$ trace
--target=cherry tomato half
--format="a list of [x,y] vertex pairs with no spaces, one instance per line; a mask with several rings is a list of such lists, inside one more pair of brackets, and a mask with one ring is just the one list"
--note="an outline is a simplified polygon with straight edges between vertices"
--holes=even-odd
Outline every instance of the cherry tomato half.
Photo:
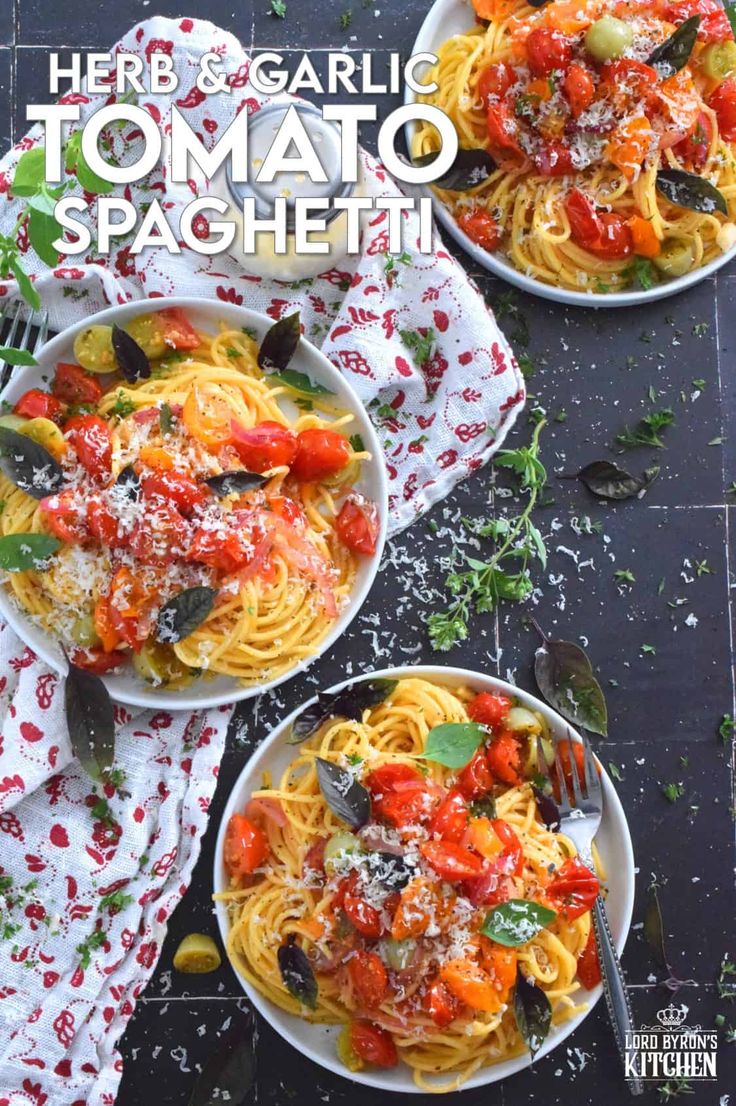
[[237,879],[251,874],[265,862],[269,852],[268,839],[263,831],[254,823],[243,815],[234,813],[228,823],[224,846],[224,864],[230,877]]
[[109,480],[111,473],[112,447],[110,432],[108,425],[99,415],[75,415],[65,423],[64,430],[74,448],[80,463],[93,478],[101,482]]
[[731,76],[725,79],[716,89],[708,100],[708,105],[716,112],[720,135],[728,141],[736,141],[736,77]]
[[451,789],[434,812],[428,827],[429,833],[433,836],[438,836],[444,840],[456,843],[461,841],[468,827],[469,808],[462,793],[457,789]]
[[507,731],[496,736],[487,748],[487,761],[495,780],[512,786],[516,786],[521,783],[521,758],[519,742],[514,738],[511,732]]
[[435,980],[430,986],[425,997],[425,1006],[433,1022],[440,1027],[447,1027],[458,1015],[462,1009],[462,1004],[441,980]]
[[337,474],[347,465],[350,459],[350,444],[344,435],[329,429],[310,428],[299,433],[297,440],[297,448],[296,455],[291,465],[291,474],[298,480],[305,482],[318,481]]
[[374,502],[359,493],[353,492],[345,500],[337,517],[335,525],[338,536],[345,546],[354,551],[369,555],[376,552],[377,540],[380,529],[378,510]]
[[97,379],[76,364],[60,362],[57,366],[51,387],[53,395],[63,402],[73,405],[82,404],[97,404],[102,396],[103,390]]
[[177,350],[189,351],[197,348],[200,343],[199,336],[181,308],[170,308],[157,313],[157,320],[163,324],[163,336],[166,344]]
[[267,420],[248,430],[235,421],[232,422],[232,443],[245,466],[251,472],[262,473],[281,466],[291,466],[297,452],[297,437],[291,430],[274,421]]
[[73,489],[65,489],[60,492],[44,498],[39,503],[39,508],[43,512],[46,525],[55,537],[70,543],[76,543],[84,541],[88,536],[84,508],[78,501],[78,498]]
[[451,842],[437,841],[431,841],[420,844],[420,850],[423,856],[440,877],[450,882],[470,879],[481,874],[483,863],[481,857],[460,845]]
[[392,1037],[386,1030],[366,1022],[359,1021],[352,1023],[350,1030],[350,1045],[353,1051],[365,1062],[374,1066],[386,1068],[395,1067],[398,1063],[398,1053]]
[[348,974],[352,985],[362,1005],[368,1008],[377,1007],[383,1000],[388,990],[388,974],[386,968],[378,954],[362,949],[357,949],[348,962]]
[[191,478],[179,473],[168,471],[160,471],[147,476],[143,479],[141,486],[142,492],[145,496],[158,498],[171,503],[185,516],[190,515],[195,508],[204,504],[207,498],[202,488]]
[[576,119],[590,106],[593,101],[595,93],[595,87],[593,77],[589,70],[584,66],[577,63],[572,63],[567,70],[563,83],[564,94],[568,101],[573,115]]
[[462,212],[457,218],[458,227],[474,242],[482,248],[490,252],[495,251],[501,240],[501,232],[497,223],[490,213],[480,208],[475,208]]
[[45,418],[55,422],[59,422],[62,409],[62,405],[58,398],[39,389],[31,389],[23,394],[13,408],[13,414],[31,419],[38,418]]
[[553,71],[567,69],[572,59],[572,45],[565,37],[555,30],[541,27],[532,31],[525,40],[525,45],[529,69],[535,77],[546,77],[551,75]]
[[715,0],[678,0],[678,2],[669,5],[665,10],[664,17],[667,21],[680,25],[693,15],[700,14],[701,18],[697,38],[705,42],[721,42],[734,37],[725,8]]
[[557,872],[548,886],[547,891],[549,896],[560,903],[560,913],[570,922],[592,908],[600,889],[600,884],[596,875],[576,856],[567,860]]
[[482,103],[487,107],[489,99],[501,99],[516,81],[517,75],[512,66],[506,62],[502,61],[489,66],[482,71],[478,79],[477,88]]
[[491,791],[494,781],[485,753],[485,749],[478,749],[469,762],[459,773],[456,786],[463,796],[469,800],[479,799]]
[[343,897],[342,907],[347,918],[357,931],[364,937],[375,939],[380,938],[384,932],[384,927],[380,911],[368,903],[365,899],[348,890]]
[[482,692],[477,695],[470,703],[468,707],[468,715],[472,721],[495,730],[502,725],[512,705],[512,701],[507,695]]

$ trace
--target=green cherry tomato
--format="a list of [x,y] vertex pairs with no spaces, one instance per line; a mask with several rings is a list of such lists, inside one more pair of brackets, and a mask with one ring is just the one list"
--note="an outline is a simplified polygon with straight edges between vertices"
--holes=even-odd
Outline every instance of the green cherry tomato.
[[683,276],[690,271],[694,261],[692,247],[685,241],[674,238],[664,239],[660,254],[652,259],[654,264],[665,276],[672,278]]
[[707,45],[700,56],[700,64],[706,76],[720,82],[736,70],[736,43],[732,39],[721,42],[715,42]]
[[633,40],[633,31],[630,25],[610,15],[605,15],[588,27],[584,40],[584,44],[587,51],[596,61],[605,62],[620,58]]

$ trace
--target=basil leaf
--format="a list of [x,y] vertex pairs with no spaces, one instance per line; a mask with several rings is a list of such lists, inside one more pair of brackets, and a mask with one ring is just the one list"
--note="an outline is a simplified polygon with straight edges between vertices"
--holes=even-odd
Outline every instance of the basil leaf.
[[49,451],[29,437],[5,427],[0,427],[0,469],[8,479],[24,492],[39,500],[59,489],[64,481],[63,469]]
[[45,181],[45,147],[41,145],[26,151],[22,154],[16,166],[10,193],[15,197],[32,196]]
[[453,769],[462,768],[469,762],[481,743],[487,731],[484,727],[474,723],[443,723],[431,729],[428,733],[424,751],[420,758],[432,761]]
[[118,368],[128,382],[132,383],[140,379],[148,379],[152,375],[149,360],[144,351],[131,335],[115,324],[112,325],[112,344]]
[[692,16],[686,20],[662,43],[651,53],[646,62],[649,66],[656,67],[658,73],[661,78],[668,78],[683,68],[687,64],[693,49],[702,17],[698,14]]
[[113,764],[115,732],[113,706],[108,691],[99,676],[76,665],[69,661],[65,687],[65,706],[67,725],[72,749],[88,775],[100,782]]
[[560,813],[553,795],[536,784],[532,784],[532,790],[535,797],[537,808],[542,821],[546,828],[554,832],[558,832],[560,827],[561,818]]
[[341,717],[352,720],[360,720],[364,711],[373,707],[388,698],[397,685],[398,681],[382,678],[374,678],[354,682],[335,693],[323,692],[318,694],[316,701],[305,708],[293,723],[287,744],[299,744],[316,732],[324,722],[333,717]]
[[656,179],[656,188],[673,204],[703,213],[712,214],[717,211],[728,216],[728,207],[724,194],[708,180],[696,174],[682,170],[669,169],[658,171]]
[[283,372],[292,358],[301,337],[301,329],[300,312],[296,311],[290,315],[282,318],[271,327],[266,334],[260,347],[257,360],[259,367],[266,372]]
[[489,910],[480,931],[497,943],[509,947],[517,947],[528,942],[542,929],[557,917],[555,912],[536,902],[522,899],[511,899]]
[[159,418],[160,424],[160,431],[163,436],[166,436],[172,432],[174,418],[172,408],[167,402],[163,402],[160,408]]
[[61,547],[61,542],[52,536],[38,533],[13,533],[0,538],[0,568],[13,572],[39,568]]
[[124,489],[126,498],[132,502],[138,499],[140,488],[140,479],[138,474],[132,464],[127,464],[120,472],[115,482],[115,486]]
[[0,361],[4,361],[6,364],[14,366],[31,366],[39,364],[36,359],[28,350],[16,349],[12,347],[0,347]]
[[725,7],[725,11],[729,21],[732,31],[736,37],[736,4],[732,4]]
[[362,436],[358,433],[351,435],[349,439],[351,447],[355,453],[365,452],[365,445]]
[[552,1013],[550,1002],[544,990],[528,980],[519,965],[514,993],[514,1013],[519,1031],[533,1058],[539,1050],[547,1037],[551,1025]]
[[114,185],[97,174],[90,168],[82,152],[80,145],[74,169],[80,187],[86,192],[93,194],[107,194],[113,190]]
[[316,758],[316,765],[319,784],[323,796],[330,810],[354,829],[359,829],[368,822],[371,812],[370,798],[367,790],[354,777],[350,772],[322,758]]
[[256,473],[252,473],[246,470],[236,470],[216,475],[206,479],[204,482],[216,496],[225,496],[235,493],[241,493],[261,487],[266,482],[268,478]]
[[157,620],[157,640],[163,643],[175,643],[189,636],[207,618],[213,607],[215,599],[218,593],[217,589],[205,586],[196,586],[181,591],[161,607]]
[[63,233],[60,225],[54,216],[32,208],[28,221],[28,236],[30,244],[37,254],[48,266],[54,268],[59,264],[59,251],[52,245]]
[[584,727],[603,736],[607,736],[607,707],[601,687],[593,673],[591,664],[583,649],[575,643],[558,640],[545,639],[535,655],[535,678],[541,694],[562,716],[574,725]]
[[378,851],[367,854],[365,861],[365,865],[369,870],[373,878],[385,886],[393,890],[401,890],[406,886],[416,873],[415,868],[408,863],[405,858],[391,853]]
[[279,384],[283,384],[299,394],[307,396],[324,395],[334,395],[335,393],[321,384],[315,382],[306,374],[290,369],[285,369],[270,375],[269,380]]
[[41,306],[41,300],[40,295],[29,277],[24,271],[18,258],[16,256],[10,263],[10,268],[17,282],[19,291],[22,297],[34,311],[38,311]]
[[[460,148],[452,165],[442,176],[431,182],[435,186],[450,191],[463,191],[476,187],[488,178],[497,168],[496,162],[486,150],[480,148],[468,149]],[[437,150],[412,159],[414,166],[421,167],[431,165],[440,154]]]
[[608,460],[598,460],[590,463],[577,473],[577,478],[587,487],[590,492],[599,497],[614,500],[623,500],[634,497],[640,498],[657,477],[660,471],[659,467],[654,466],[646,470],[642,477],[634,476]]
[[205,1063],[197,1079],[187,1106],[221,1106],[226,1103],[230,1106],[251,1106],[256,1077],[255,1028],[254,1018],[249,1009],[237,1014],[235,1024],[218,1038],[216,1049]]
[[662,916],[656,886],[650,885],[649,892],[645,911],[643,929],[645,938],[654,956],[656,962],[659,967],[669,971],[669,966],[666,954]]
[[277,957],[283,983],[291,995],[304,1005],[313,1010],[316,1008],[318,989],[316,978],[312,967],[304,951],[295,942],[295,937],[292,933],[288,938],[286,942],[280,946],[277,952]]

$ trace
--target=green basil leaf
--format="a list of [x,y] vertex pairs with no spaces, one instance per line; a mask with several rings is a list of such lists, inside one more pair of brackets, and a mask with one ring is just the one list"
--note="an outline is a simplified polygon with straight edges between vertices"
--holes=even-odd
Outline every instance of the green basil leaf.
[[53,242],[62,236],[62,228],[53,215],[48,214],[34,208],[31,211],[28,222],[28,234],[30,243],[39,258],[52,268],[56,267],[59,262],[59,252],[53,247]]
[[662,43],[651,53],[647,60],[647,64],[656,68],[660,77],[667,78],[673,75],[686,65],[691,55],[696,39],[701,20],[701,14],[696,14],[686,20]]
[[83,155],[80,147],[76,162],[75,171],[79,184],[84,191],[94,194],[105,194],[110,193],[113,189],[114,185],[92,171]]
[[195,586],[181,591],[161,607],[157,620],[157,640],[166,644],[178,642],[187,637],[205,621],[212,609],[218,593],[217,589],[205,586]]
[[[435,186],[446,190],[457,191],[465,191],[478,186],[492,174],[497,167],[496,162],[486,150],[480,148],[470,149],[460,148],[452,165],[443,175],[431,183]],[[439,157],[439,152],[435,151],[412,159],[414,166],[421,167],[430,165]]]
[[65,684],[65,705],[67,725],[72,749],[87,773],[94,779],[100,781],[112,766],[114,754],[114,742],[115,732],[113,706],[108,691],[99,676],[70,662]]
[[480,745],[487,732],[484,727],[475,723],[443,723],[431,729],[428,733],[424,751],[420,757],[453,769],[462,768],[469,762]]
[[285,369],[269,376],[269,380],[277,384],[282,384],[301,395],[310,397],[317,395],[335,395],[332,391],[324,386],[311,380],[309,376],[295,370]]
[[575,643],[544,638],[543,643],[535,654],[535,678],[541,694],[562,716],[574,725],[584,727],[603,736],[607,736],[607,707],[601,686],[593,673],[591,664],[583,649]]
[[717,211],[728,216],[728,205],[723,193],[708,180],[696,174],[682,170],[659,170],[656,179],[656,188],[673,204],[703,213],[712,214]]
[[351,447],[355,453],[365,452],[365,445],[362,436],[358,433],[351,435],[349,439]]
[[732,31],[736,37],[736,4],[732,4],[725,7],[725,11],[729,21]]
[[16,349],[12,347],[0,347],[0,361],[4,361],[6,364],[14,366],[31,366],[39,364],[33,354],[26,350]]
[[519,1031],[533,1058],[539,1050],[546,1039],[551,1025],[552,1013],[550,1002],[544,990],[528,980],[519,965],[514,993],[514,1013]]
[[45,180],[45,146],[38,146],[24,152],[17,163],[11,188],[12,196],[30,196],[34,194]]
[[517,947],[527,943],[558,916],[554,911],[536,902],[522,899],[511,899],[489,910],[480,931],[496,943],[509,947]]
[[60,547],[60,541],[52,536],[38,533],[14,533],[0,537],[0,568],[10,572],[23,571],[42,568],[44,564]]
[[341,717],[351,720],[360,720],[364,711],[371,708],[384,701],[393,691],[399,681],[383,678],[371,678],[353,682],[337,692],[319,692],[316,701],[305,708],[294,721],[287,744],[298,744],[310,737],[326,721],[332,717]]
[[23,269],[18,258],[14,258],[10,263],[11,270],[18,284],[18,288],[22,297],[35,312],[41,308],[41,299],[39,294],[33,283]]
[[0,469],[8,479],[24,492],[39,500],[59,489],[64,481],[63,470],[57,461],[43,446],[24,435],[5,427],[0,427]]
[[172,408],[167,402],[162,402],[159,413],[160,431],[163,436],[167,436],[172,431],[174,418]]
[[359,829],[369,821],[371,813],[371,803],[368,791],[350,772],[331,762],[319,757],[316,760],[317,775],[321,792],[330,810],[353,829]]
[[282,980],[290,994],[300,1002],[311,1009],[316,1009],[318,986],[311,963],[302,949],[295,942],[295,937],[292,933],[288,938],[286,942],[280,946],[277,952],[277,958]]
[[257,361],[260,368],[265,372],[282,372],[287,366],[295,352],[301,336],[301,329],[300,312],[296,311],[290,315],[283,317],[268,330],[259,349]]
[[657,466],[647,469],[641,477],[632,475],[610,461],[598,460],[590,463],[577,473],[577,478],[597,497],[615,500],[623,500],[634,497],[640,498],[656,478],[660,470]]

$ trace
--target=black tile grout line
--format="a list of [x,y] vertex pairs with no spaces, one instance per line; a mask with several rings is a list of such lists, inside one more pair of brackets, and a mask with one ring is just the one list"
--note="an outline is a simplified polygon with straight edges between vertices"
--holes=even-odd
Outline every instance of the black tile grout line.
[[10,143],[10,149],[14,146],[16,140],[15,127],[17,85],[17,61],[16,48],[20,18],[20,6],[21,0],[13,0],[13,7],[10,49],[10,64],[9,87],[10,111],[9,127]]

